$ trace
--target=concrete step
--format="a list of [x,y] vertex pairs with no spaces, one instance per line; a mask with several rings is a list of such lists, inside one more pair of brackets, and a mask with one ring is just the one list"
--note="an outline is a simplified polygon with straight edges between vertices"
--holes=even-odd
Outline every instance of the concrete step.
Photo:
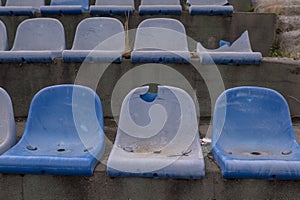
[[254,7],[256,12],[263,13],[265,12],[270,13],[275,13],[283,15],[295,15],[295,13],[300,13],[297,11],[297,7],[300,5],[300,1],[298,0],[267,0],[269,1],[263,0],[253,0],[253,7]]
[[[30,103],[33,96],[41,89],[49,85],[73,83],[76,79],[78,83],[89,86],[95,89],[101,98],[105,117],[112,117],[111,103],[119,111],[123,98],[112,99],[112,94],[116,84],[122,76],[126,83],[122,82],[124,87],[122,91],[126,94],[135,87],[140,86],[139,82],[142,80],[147,84],[149,79],[153,83],[168,85],[179,86],[186,90],[188,89],[181,85],[187,81],[196,92],[196,97],[192,96],[198,99],[200,110],[200,116],[207,117],[211,117],[211,110],[218,95],[222,92],[222,88],[230,88],[243,85],[249,85],[273,88],[282,94],[288,100],[292,117],[300,117],[300,95],[299,91],[300,81],[300,61],[295,61],[291,59],[284,59],[264,58],[261,65],[243,65],[239,66],[225,65],[200,65],[199,59],[193,58],[191,64],[168,64],[167,66],[183,76],[175,78],[174,72],[164,76],[160,75],[163,71],[163,65],[152,71],[146,71],[147,67],[143,68],[144,63],[131,63],[129,59],[124,59],[121,64],[114,63],[109,65],[96,63],[97,64],[65,63],[58,59],[51,63],[24,63],[20,64],[12,63],[2,63],[0,69],[1,78],[0,81],[0,86],[6,89],[10,95],[12,100],[16,117],[27,117]],[[141,71],[135,72],[136,67],[139,67]],[[102,70],[108,67],[106,71],[102,74]],[[138,74],[132,75],[133,72]],[[126,73],[128,75],[123,77]]]
[[[156,179],[128,177],[124,178],[111,178],[106,175],[106,168],[104,164],[99,164],[96,168],[93,176],[64,176],[40,175],[0,174],[1,181],[0,184],[0,199],[28,200],[35,199],[51,200],[54,199],[104,199],[108,200],[123,199],[127,199],[136,200],[140,199],[151,200],[167,200],[172,199],[176,200],[187,199],[300,199],[299,186],[299,181],[274,180],[246,179],[223,179],[219,168],[215,163],[211,156],[208,154],[209,148],[203,146],[203,151],[205,155],[206,175],[203,180]],[[294,127],[297,136],[300,131],[300,126],[299,122],[295,122]],[[114,133],[117,129],[112,127]],[[17,130],[20,124],[21,123],[17,123]]]
[[256,12],[262,12],[275,13],[278,15],[277,36],[280,45],[278,50],[283,54],[281,55],[300,59],[300,47],[299,43],[300,27],[300,0],[267,0],[269,1],[263,0],[253,0],[253,4]]
[[300,57],[300,29],[294,31],[284,32],[279,35],[280,47],[282,52],[291,53],[295,54],[296,57]]
[[280,9],[278,14],[283,15],[289,16],[300,15],[300,4],[298,5],[290,5],[282,6],[281,9]]
[[287,16],[279,15],[278,18],[278,27],[279,27],[281,32],[286,32],[299,30],[300,32],[300,15],[298,16]]

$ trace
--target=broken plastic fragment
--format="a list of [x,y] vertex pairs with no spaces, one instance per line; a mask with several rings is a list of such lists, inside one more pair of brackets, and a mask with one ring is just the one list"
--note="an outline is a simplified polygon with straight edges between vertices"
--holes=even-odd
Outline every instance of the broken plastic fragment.
[[212,144],[211,143],[211,139],[209,138],[205,138],[201,139],[201,145],[203,146]]

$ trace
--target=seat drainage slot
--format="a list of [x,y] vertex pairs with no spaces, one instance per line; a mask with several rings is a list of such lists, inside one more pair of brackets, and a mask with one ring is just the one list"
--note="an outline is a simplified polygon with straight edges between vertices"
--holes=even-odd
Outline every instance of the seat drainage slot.
[[290,150],[284,150],[286,151],[282,151],[281,154],[284,155],[288,155],[292,153],[292,151]]
[[253,151],[255,152],[251,152],[251,155],[254,155],[257,156],[262,154],[259,152]]
[[37,147],[29,145],[30,146],[25,147],[29,150],[32,151],[36,151],[37,149]]

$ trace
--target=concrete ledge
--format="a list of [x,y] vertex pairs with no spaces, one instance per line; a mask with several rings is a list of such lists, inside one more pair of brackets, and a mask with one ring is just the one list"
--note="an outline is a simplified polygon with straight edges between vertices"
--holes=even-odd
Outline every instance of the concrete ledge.
[[[156,70],[150,74],[146,74],[141,71],[138,75],[127,82],[129,86],[134,86],[135,80],[142,80],[151,76],[158,79],[163,79],[170,80],[169,85],[175,85],[181,82],[185,79],[189,81],[196,93],[200,108],[200,115],[203,117],[210,117],[211,113],[212,105],[207,83],[214,86],[218,83],[224,84],[225,88],[229,88],[243,85],[258,86],[272,88],[283,94],[289,104],[292,117],[300,117],[300,61],[281,59],[264,58],[262,65],[245,65],[241,66],[221,65],[216,67],[208,65],[200,65],[199,59],[194,58],[190,64],[170,64],[166,65],[176,70],[179,74],[184,75],[182,79],[174,79],[171,74],[161,78]],[[65,63],[60,60],[48,64],[42,63],[25,63],[21,64],[11,63],[2,63],[0,70],[1,79],[0,80],[0,86],[6,89],[12,98],[15,113],[15,117],[27,117],[29,106],[32,98],[39,90],[47,86],[58,84],[73,84],[79,69],[87,72],[88,76],[79,83],[88,86],[95,84],[90,80],[96,80],[100,79],[97,87],[97,91],[102,101],[105,117],[112,117],[111,106],[111,96],[114,88],[118,80],[129,71],[144,64],[134,64],[125,58],[121,64],[112,63],[100,78],[99,71],[105,68],[99,64],[86,64],[82,65],[79,63]],[[216,88],[216,96],[222,92],[221,88]],[[120,107],[122,100],[121,98],[114,106]],[[200,74],[196,69],[200,69]]]
[[[220,39],[226,40],[232,42],[236,40],[245,30],[249,31],[251,41],[253,50],[262,52],[263,56],[268,56],[271,48],[275,39],[275,32],[277,20],[275,14],[259,13],[235,13],[231,15],[219,16],[212,16],[190,15],[186,10],[180,15],[149,15],[141,16],[137,13],[135,13],[129,17],[128,22],[129,30],[137,28],[140,22],[146,19],[151,18],[166,17],[178,19],[180,21],[185,25],[187,35],[192,39],[201,43],[208,48],[214,48],[218,47]],[[79,22],[86,18],[91,17],[90,13],[89,14],[75,15],[55,16],[51,15],[47,16],[42,16],[38,15],[34,17],[49,17],[56,18],[61,21],[65,28],[66,40],[66,45],[67,49],[71,49],[76,28]],[[9,47],[12,47],[17,27],[22,21],[32,17],[20,16],[0,16],[0,20],[4,22],[7,28],[9,44]],[[117,18],[125,25],[126,18],[121,16],[114,16]],[[194,44],[189,46],[191,51],[197,48]],[[133,41],[129,42],[133,44]]]
[[77,177],[55,176],[49,176],[27,175],[23,176],[17,175],[1,175],[2,182],[0,184],[1,188],[6,188],[0,192],[1,199],[21,199],[25,200],[34,199],[41,199],[45,200],[49,199],[105,199],[109,200],[120,199],[126,199],[137,200],[141,199],[150,200],[154,200],[159,199],[164,200],[175,199],[244,199],[299,199],[300,195],[298,191],[299,181],[280,181],[258,180],[244,179],[246,180],[226,180],[222,178],[220,174],[207,172],[205,180],[161,180],[137,178],[117,178],[113,179],[106,176],[105,173],[96,172],[93,177]]

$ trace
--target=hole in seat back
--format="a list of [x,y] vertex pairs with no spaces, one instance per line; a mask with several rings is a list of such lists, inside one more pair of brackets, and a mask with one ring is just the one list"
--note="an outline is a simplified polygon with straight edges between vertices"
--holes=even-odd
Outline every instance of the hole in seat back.
[[143,87],[132,90],[125,98],[122,105],[117,135],[115,145],[122,147],[130,147],[135,152],[141,153],[150,152],[154,152],[163,148],[173,142],[175,143],[180,141],[180,145],[177,145],[178,149],[182,145],[186,148],[190,146],[195,137],[195,134],[198,134],[196,114],[195,107],[193,101],[189,95],[181,89],[165,86],[158,86],[158,92],[156,98],[152,101],[146,101],[140,96],[148,92],[148,86]]

